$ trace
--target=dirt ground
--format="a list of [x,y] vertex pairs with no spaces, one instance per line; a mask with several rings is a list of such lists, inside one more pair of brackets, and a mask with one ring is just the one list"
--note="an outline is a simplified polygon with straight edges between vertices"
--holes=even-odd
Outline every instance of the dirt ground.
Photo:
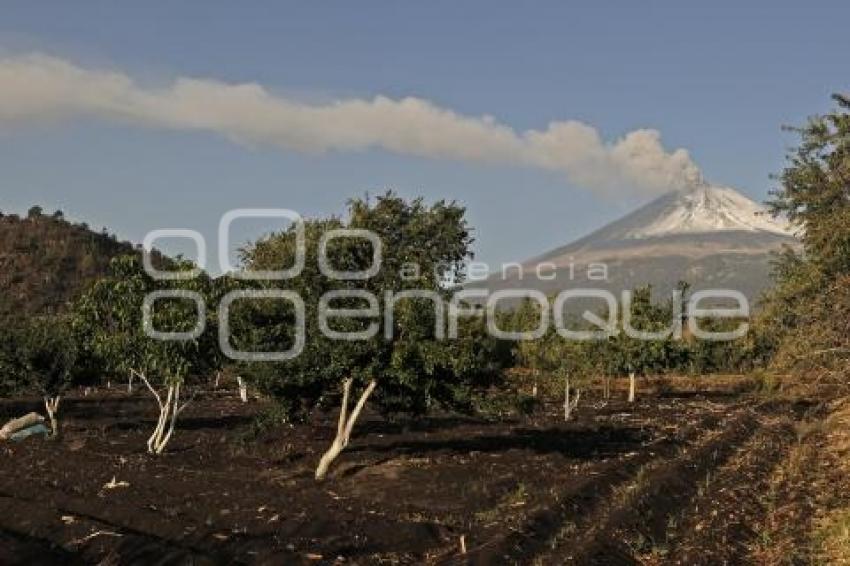
[[[752,393],[751,383],[735,378],[705,378],[645,384],[637,403],[628,405],[619,391],[609,403],[588,393],[573,423],[562,423],[557,405],[531,416],[497,420],[446,415],[392,424],[367,414],[326,481],[318,484],[312,477],[314,465],[334,434],[334,414],[320,415],[309,425],[279,425],[254,436],[251,431],[262,402],[241,403],[233,391],[203,393],[184,413],[167,454],[155,458],[145,453],[145,440],[155,424],[156,404],[142,392],[131,395],[118,389],[71,396],[62,403],[63,436],[56,442],[35,439],[0,444],[0,564],[420,564],[638,564],[710,564],[759,562],[764,558],[764,538],[775,518],[776,476],[799,449],[801,429],[828,416],[828,403],[802,396]],[[0,420],[41,408],[36,399],[0,400]]]

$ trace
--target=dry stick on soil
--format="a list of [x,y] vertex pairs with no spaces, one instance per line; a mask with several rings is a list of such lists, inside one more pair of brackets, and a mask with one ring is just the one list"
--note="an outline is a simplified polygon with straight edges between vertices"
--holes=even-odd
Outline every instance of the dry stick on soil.
[[378,383],[374,380],[370,381],[360,397],[352,412],[348,416],[348,404],[353,380],[349,378],[343,381],[343,398],[339,417],[336,437],[330,447],[321,458],[315,473],[315,479],[320,480],[325,478],[330,465],[348,444],[353,427],[367,400]]
[[147,442],[148,452],[152,454],[161,454],[173,434],[178,416],[193,400],[194,396],[181,405],[179,404],[181,386],[180,382],[167,386],[165,402],[143,373],[132,370],[142,380],[154,396],[160,408],[160,413],[157,425]]
[[44,396],[44,402],[51,426],[51,437],[56,439],[59,435],[59,428],[57,416],[58,413],[61,396],[58,395],[54,397]]
[[123,535],[119,533],[111,531],[98,530],[82,538],[71,541],[70,544],[71,546],[75,546],[83,544],[99,536],[105,536],[122,537]]

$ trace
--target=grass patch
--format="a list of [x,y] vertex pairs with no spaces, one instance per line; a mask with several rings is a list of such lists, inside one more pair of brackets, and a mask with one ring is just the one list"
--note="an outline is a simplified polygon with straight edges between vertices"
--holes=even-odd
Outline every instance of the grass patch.
[[822,518],[817,522],[813,536],[816,564],[850,564],[850,508],[844,508],[833,512]]

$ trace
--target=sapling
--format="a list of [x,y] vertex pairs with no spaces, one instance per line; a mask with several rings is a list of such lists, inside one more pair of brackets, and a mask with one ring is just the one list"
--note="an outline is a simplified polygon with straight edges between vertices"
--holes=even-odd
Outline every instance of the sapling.
[[152,454],[161,454],[174,433],[177,418],[193,399],[191,398],[180,404],[182,380],[176,378],[166,381],[166,387],[165,396],[155,389],[144,374],[134,371],[151,392],[158,404],[160,412],[156,427],[147,442],[148,452]]
[[77,357],[77,346],[66,319],[48,320],[37,318],[30,322],[24,332],[24,338],[19,345],[22,362],[29,379],[42,392],[45,409],[51,425],[51,437],[58,438],[60,432],[59,411],[62,395],[69,385]]
[[[159,408],[157,423],[147,442],[148,451],[153,454],[161,454],[174,434],[178,417],[191,400],[182,400],[185,376],[207,369],[209,360],[219,360],[218,356],[207,351],[213,341],[205,339],[205,333],[196,336],[189,331],[198,324],[199,308],[183,297],[165,297],[145,307],[145,297],[166,287],[179,285],[181,289],[196,294],[206,293],[210,285],[209,278],[204,275],[181,281],[157,281],[146,273],[138,257],[126,256],[112,260],[110,275],[97,281],[75,304],[74,319],[80,335],[86,337],[89,350],[100,359],[106,371],[118,375],[125,371],[129,374],[128,388],[136,377],[144,383],[153,396]],[[151,328],[161,332],[180,333],[188,337],[177,339],[159,339],[150,334]],[[175,262],[175,269],[188,269],[193,266],[186,262]]]

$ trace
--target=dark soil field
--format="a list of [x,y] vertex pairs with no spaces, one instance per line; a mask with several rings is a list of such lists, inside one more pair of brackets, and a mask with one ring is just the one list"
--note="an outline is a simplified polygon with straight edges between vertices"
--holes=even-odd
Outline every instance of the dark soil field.
[[[733,378],[705,389],[709,377],[682,387],[646,387],[634,406],[617,399],[606,403],[590,394],[573,423],[562,423],[556,405],[535,415],[495,421],[450,415],[390,423],[368,415],[357,425],[352,442],[322,484],[313,480],[313,468],[334,434],[334,414],[319,416],[311,425],[278,425],[256,434],[253,424],[264,403],[256,400],[243,405],[233,392],[206,392],[186,410],[167,453],[156,458],[145,453],[145,441],[157,418],[155,403],[142,392],[132,395],[117,389],[69,397],[62,405],[63,435],[57,442],[35,439],[0,444],[0,564],[419,564],[561,564],[713,564],[751,562],[764,523],[771,475],[798,440],[799,424],[821,418],[824,405],[795,397],[754,395]],[[35,399],[0,401],[2,420],[42,407]]]

